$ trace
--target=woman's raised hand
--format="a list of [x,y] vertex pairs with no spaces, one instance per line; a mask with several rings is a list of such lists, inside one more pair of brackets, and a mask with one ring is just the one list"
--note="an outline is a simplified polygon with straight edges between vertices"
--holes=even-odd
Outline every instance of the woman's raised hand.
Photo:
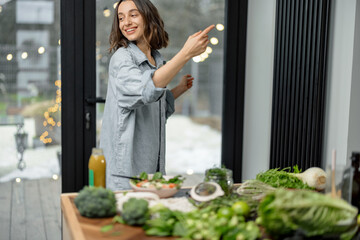
[[190,36],[189,37],[185,43],[182,49],[186,57],[191,58],[196,56],[204,52],[205,52],[207,46],[209,42],[208,35],[208,34],[215,26],[213,25],[208,26],[205,30],[197,32]]

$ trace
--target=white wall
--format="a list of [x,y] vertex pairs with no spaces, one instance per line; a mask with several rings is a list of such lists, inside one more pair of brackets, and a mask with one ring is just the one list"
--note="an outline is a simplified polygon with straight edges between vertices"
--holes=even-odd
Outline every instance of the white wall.
[[356,17],[354,42],[353,61],[352,77],[351,88],[349,126],[350,131],[349,131],[347,152],[348,160],[351,155],[351,152],[355,151],[360,152],[360,2],[358,1],[356,5]]
[[[354,40],[356,9],[356,0],[336,0],[332,2],[332,19],[330,24],[329,41],[328,73],[326,109],[325,121],[324,138],[323,167],[331,162],[331,153],[332,149],[336,149],[337,155],[337,164],[346,164],[348,157],[348,140],[353,142],[355,138],[350,134],[353,130],[355,124],[352,120],[359,119],[359,115],[353,116],[351,121],[349,117],[350,107],[355,109],[355,105],[359,106],[360,101],[356,101],[356,97],[350,98],[351,87],[357,85],[357,90],[352,90],[360,93],[359,84],[359,72],[355,73],[354,77],[352,76],[353,70],[359,70],[359,60],[357,55],[357,66],[353,65],[354,53]],[[357,73],[357,79],[354,78]],[[357,126],[359,132],[360,126]],[[349,122],[352,122],[350,127]],[[359,46],[359,39],[357,44]]]
[[246,57],[246,71],[245,94],[244,125],[243,159],[242,180],[255,178],[256,174],[269,168],[270,147],[271,125],[272,94],[273,72],[274,39],[276,0],[251,0],[248,4],[247,48]]

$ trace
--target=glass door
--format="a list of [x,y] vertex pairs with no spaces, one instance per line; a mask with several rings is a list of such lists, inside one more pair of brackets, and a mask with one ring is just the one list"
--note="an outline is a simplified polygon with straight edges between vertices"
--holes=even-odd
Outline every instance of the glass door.
[[[175,101],[175,113],[167,120],[166,129],[166,171],[168,175],[181,174],[187,178],[188,184],[192,184],[202,181],[206,169],[215,166],[220,166],[221,160],[221,132],[223,88],[224,31],[225,27],[225,0],[185,0],[181,1],[161,0],[152,0],[153,4],[158,8],[160,14],[164,21],[166,30],[169,34],[169,47],[159,50],[165,60],[170,60],[182,47],[188,36],[214,23],[216,27],[209,35],[211,42],[205,52],[189,61],[168,87],[170,90],[178,83],[182,75],[190,74],[195,78],[193,87],[186,93]],[[98,0],[96,8],[96,89],[98,97],[105,98],[106,94],[108,77],[108,66],[111,56],[108,52],[109,44],[109,36],[117,2],[109,0],[103,1]],[[97,104],[96,130],[97,136],[97,146],[99,141],[104,104]]]
[[58,179],[60,174],[61,156],[61,101],[60,40],[60,1],[33,1],[29,0],[23,1],[17,1],[1,0],[0,5],[0,126],[0,182],[14,181],[20,182],[24,179],[49,178]]

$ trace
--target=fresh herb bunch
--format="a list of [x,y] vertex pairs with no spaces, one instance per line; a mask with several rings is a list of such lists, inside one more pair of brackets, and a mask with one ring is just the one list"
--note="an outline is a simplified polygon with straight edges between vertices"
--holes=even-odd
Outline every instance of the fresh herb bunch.
[[259,206],[257,223],[261,224],[271,236],[278,237],[289,235],[300,229],[307,237],[325,235],[340,235],[340,239],[351,239],[357,230],[356,219],[357,213],[357,209],[350,205],[342,199],[331,198],[330,196],[307,190],[300,190],[292,191],[284,189],[280,189],[268,194],[262,201]]
[[205,173],[205,181],[208,182],[214,182],[218,183],[226,195],[230,195],[232,191],[233,180],[232,179],[232,173],[230,169],[227,169],[223,167],[221,168],[215,168],[207,169]]
[[[280,170],[279,168],[271,169],[265,172],[257,174],[256,179],[272,186],[273,187],[277,188],[282,187],[282,188],[303,189],[309,189],[313,190],[314,188],[309,187],[308,185],[298,178],[291,173],[291,166]],[[300,170],[299,170],[297,165],[293,167],[293,173],[299,173],[302,171]]]

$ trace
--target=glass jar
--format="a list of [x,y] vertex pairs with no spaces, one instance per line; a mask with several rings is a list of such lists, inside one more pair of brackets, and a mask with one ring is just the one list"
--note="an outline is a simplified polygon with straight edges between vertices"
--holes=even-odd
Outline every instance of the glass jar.
[[205,172],[205,182],[215,182],[220,185],[226,195],[230,195],[232,193],[233,183],[233,174],[232,170],[224,168],[210,168],[212,169],[207,169]]

